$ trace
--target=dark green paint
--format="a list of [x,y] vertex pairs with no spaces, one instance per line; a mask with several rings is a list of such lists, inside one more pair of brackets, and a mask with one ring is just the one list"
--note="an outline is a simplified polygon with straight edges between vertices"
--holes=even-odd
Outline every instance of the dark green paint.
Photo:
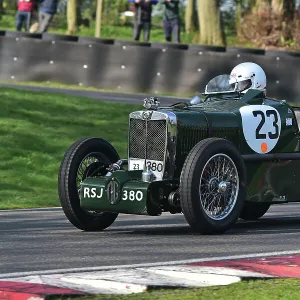
[[[142,171],[127,171],[123,170],[114,172],[111,176],[107,176],[90,178],[85,179],[82,184],[80,194],[81,207],[88,210],[96,210],[145,215],[159,215],[162,211],[152,199],[151,195],[149,195],[151,190],[151,183],[147,183],[140,180]],[[118,201],[112,205],[108,198],[108,184],[112,181],[117,181],[119,186],[118,193]],[[96,188],[95,195],[102,195],[102,198],[91,197],[91,188]],[[137,193],[142,194],[142,200],[139,196],[138,198],[135,197],[131,198],[131,195],[137,195]],[[88,196],[84,189],[89,189],[89,194]],[[126,201],[124,199],[126,195]]]
[[[276,108],[281,117],[281,133],[277,144],[270,153],[299,153],[299,143],[300,137],[296,117],[292,107],[284,101],[278,101],[264,97],[264,92],[251,90],[242,97],[238,94],[225,95],[219,94],[199,97],[208,100],[204,103],[181,108],[171,107],[158,110],[173,112],[177,118],[176,170],[173,182],[165,181],[146,183],[141,181],[141,171],[130,172],[126,171],[114,172],[111,177],[89,178],[83,181],[81,192],[81,207],[88,209],[98,209],[104,211],[139,214],[159,215],[162,210],[173,210],[168,205],[167,197],[171,191],[177,190],[182,167],[189,152],[199,141],[209,137],[219,137],[231,141],[242,154],[252,154],[256,153],[248,146],[243,134],[241,115],[239,109],[244,106],[264,104]],[[300,190],[298,186],[300,182],[300,160],[290,161],[246,162],[247,178],[248,183],[247,200],[257,202],[281,202],[300,201]],[[125,190],[142,191],[143,195],[142,201],[127,201],[121,200],[116,204],[109,203],[107,196],[107,185],[113,178],[120,183],[120,195]],[[97,187],[98,193],[100,188],[104,188],[103,198],[99,199],[83,197],[83,187]],[[286,118],[293,118],[293,126],[285,126]]]

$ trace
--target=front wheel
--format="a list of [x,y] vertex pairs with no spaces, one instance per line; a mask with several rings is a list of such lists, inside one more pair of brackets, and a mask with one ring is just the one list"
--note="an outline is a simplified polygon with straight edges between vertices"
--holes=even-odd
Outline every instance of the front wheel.
[[114,222],[118,215],[117,213],[85,210],[81,208],[79,195],[80,191],[80,184],[86,177],[102,176],[106,174],[107,172],[106,168],[112,163],[113,163],[120,159],[118,154],[111,144],[104,140],[99,138],[83,138],[72,145],[65,154],[59,170],[58,183],[58,190],[60,202],[63,210],[66,216],[73,225],[78,228],[87,231],[102,230],[108,227]]
[[232,143],[227,140],[218,138],[210,138],[201,141],[192,149],[186,159],[181,173],[180,182],[180,198],[182,211],[187,221],[193,229],[204,234],[222,233],[231,228],[238,218],[243,207],[246,190],[246,173],[243,161],[239,153]]

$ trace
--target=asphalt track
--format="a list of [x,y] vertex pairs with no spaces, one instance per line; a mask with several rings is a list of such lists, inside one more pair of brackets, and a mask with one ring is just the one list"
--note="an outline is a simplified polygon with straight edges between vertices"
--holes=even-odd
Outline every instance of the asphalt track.
[[[194,259],[202,259],[216,257],[279,251],[291,251],[300,249],[299,241],[300,227],[300,203],[295,204],[274,205],[265,216],[258,221],[252,222],[239,221],[233,228],[223,235],[204,236],[193,232],[185,221],[183,215],[173,215],[166,213],[159,217],[120,215],[113,225],[103,232],[82,232],[69,223],[60,208],[29,210],[0,211],[0,276],[5,273],[39,271],[59,269],[82,268],[160,262]],[[147,95],[142,94],[138,95],[125,94],[40,87],[10,85],[10,87],[41,91],[56,92],[78,96],[86,96],[93,99],[117,102],[140,103]],[[168,105],[182,100],[185,98],[160,97],[162,105]]]
[[183,215],[173,215],[166,213],[159,217],[120,215],[112,226],[101,232],[84,232],[73,227],[64,216],[61,208],[29,210],[0,211],[0,234],[1,238],[0,249],[1,254],[0,269],[0,274],[18,272],[75,268],[82,268],[172,261],[192,259],[199,259],[223,256],[280,251],[288,251],[299,250],[300,220],[300,204],[290,204],[274,205],[264,217],[258,221],[250,222],[240,221],[224,235],[201,235],[192,231],[185,221]]
[[111,92],[106,92],[89,90],[85,90],[64,88],[45,87],[41,86],[35,86],[16,84],[0,84],[0,87],[7,87],[26,90],[35,91],[39,91],[57,93],[64,94],[72,96],[79,96],[86,97],[97,100],[102,100],[112,102],[117,102],[133,104],[142,104],[144,98],[151,96],[157,96],[159,99],[161,105],[165,106],[179,102],[188,100],[187,98],[172,96],[162,96],[146,94],[134,94]]

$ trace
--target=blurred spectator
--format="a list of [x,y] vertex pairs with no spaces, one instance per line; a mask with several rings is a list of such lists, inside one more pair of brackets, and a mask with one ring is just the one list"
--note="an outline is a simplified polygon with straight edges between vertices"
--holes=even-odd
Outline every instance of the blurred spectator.
[[34,4],[34,0],[18,0],[18,8],[16,18],[16,30],[21,32],[23,25],[25,29],[25,31],[29,31],[30,24],[32,12],[33,12]]
[[42,0],[40,5],[39,14],[39,32],[42,33],[47,32],[49,26],[53,18],[57,11],[58,4],[58,0]]
[[166,41],[171,42],[172,40],[172,32],[173,34],[174,42],[176,43],[180,43],[180,19],[179,4],[179,0],[161,0],[161,3],[165,5],[164,10],[164,15],[163,20],[165,37]]
[[134,34],[134,40],[138,41],[140,38],[140,34],[142,29],[143,29],[144,35],[144,42],[148,42],[150,38],[151,24],[152,5],[151,0],[135,0],[135,13]]

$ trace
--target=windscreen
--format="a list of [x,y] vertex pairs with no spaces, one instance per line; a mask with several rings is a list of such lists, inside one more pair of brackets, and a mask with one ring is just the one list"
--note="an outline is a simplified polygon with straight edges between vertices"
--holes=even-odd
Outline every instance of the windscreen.
[[224,75],[220,75],[210,80],[206,87],[205,92],[205,94],[217,93],[228,92],[232,92],[236,91],[237,87],[237,82],[235,77],[226,74]]

